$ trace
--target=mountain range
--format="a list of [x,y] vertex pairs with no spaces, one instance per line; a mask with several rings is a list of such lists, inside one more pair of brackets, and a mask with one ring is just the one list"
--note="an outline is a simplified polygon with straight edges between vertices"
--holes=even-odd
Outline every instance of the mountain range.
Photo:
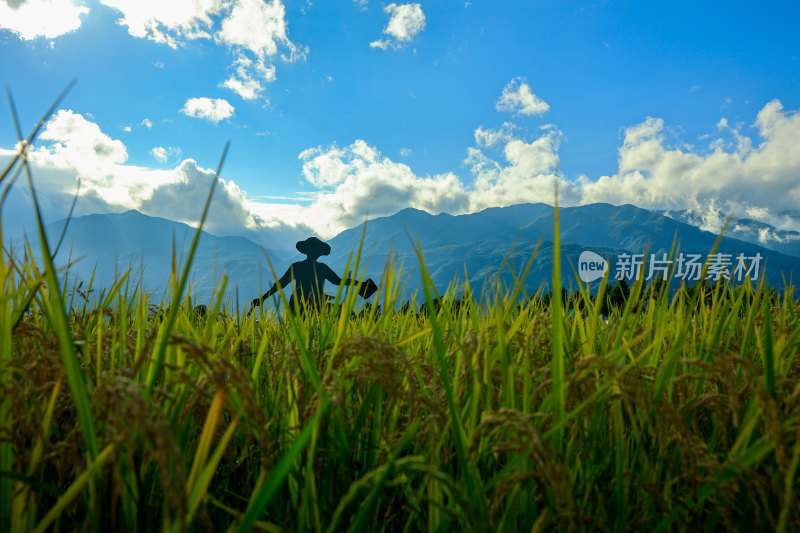
[[[521,204],[462,215],[433,214],[409,208],[346,230],[328,241],[333,252],[322,260],[341,275],[364,235],[359,272],[379,281],[388,259],[403,265],[401,278],[405,285],[405,299],[422,286],[415,246],[421,246],[425,264],[438,291],[442,293],[454,279],[467,280],[478,294],[484,285],[509,284],[518,277],[540,240],[539,248],[523,285],[528,295],[549,284],[552,268],[554,207],[544,204]],[[123,213],[73,217],[55,263],[62,267],[72,260],[67,276],[73,283],[87,282],[96,266],[94,287],[108,286],[117,274],[132,267],[132,275],[160,300],[171,272],[173,241],[178,259],[185,258],[196,230],[187,225],[130,211]],[[692,253],[704,260],[718,237],[684,221],[630,205],[592,204],[559,209],[561,249],[564,284],[575,288],[581,253],[588,250],[607,260],[613,276],[625,259],[647,251],[659,258],[676,246],[676,260],[682,252],[687,259]],[[269,250],[243,237],[217,236],[203,232],[192,268],[194,300],[205,303],[223,271],[228,277],[227,295],[234,296],[237,289],[241,306],[265,291],[274,280],[267,257],[280,277],[292,261],[301,260],[302,254],[287,252],[285,247]],[[741,231],[734,234],[748,239],[723,236],[718,251],[727,263],[720,265],[732,275],[740,253],[751,268],[755,257],[763,258],[758,267],[764,271],[768,283],[779,288],[796,273],[800,275],[800,249],[794,256],[759,245],[757,233]],[[63,221],[47,226],[48,240],[54,244],[63,229]],[[20,239],[15,240],[15,248],[20,251]],[[769,225],[765,231],[777,231]],[[673,277],[673,286],[681,280]]]
[[[455,275],[463,280],[465,263],[471,286],[479,288],[494,276],[507,284],[513,280],[512,272],[520,273],[538,241],[543,240],[523,286],[529,294],[543,285],[548,285],[551,277],[554,207],[546,204],[521,204],[515,206],[492,208],[476,213],[456,216],[445,214],[434,215],[414,209],[405,209],[392,216],[376,219],[341,233],[328,242],[334,248],[328,263],[338,268],[346,263],[348,252],[357,246],[363,231],[365,244],[362,254],[368,262],[367,275],[378,276],[390,251],[395,254],[398,261],[412,267],[408,273],[408,287],[417,288],[420,282],[414,246],[418,241],[423,251],[426,265],[437,288],[445,289]],[[713,247],[718,235],[655,212],[629,205],[616,206],[599,203],[559,209],[561,249],[562,279],[565,285],[578,285],[572,268],[578,269],[580,253],[591,250],[609,261],[612,274],[617,260],[625,254],[655,254],[657,258],[670,253],[675,242],[677,258],[680,253],[700,255],[703,262]],[[750,259],[760,253],[767,281],[777,287],[783,287],[783,275],[789,280],[793,272],[800,275],[800,257],[774,251],[755,243],[723,236],[717,253],[729,255],[728,273],[734,272],[738,253]],[[673,279],[673,285],[677,285],[681,279]]]
[[[121,213],[97,214],[75,217],[69,221],[63,243],[54,259],[57,268],[70,268],[65,272],[70,284],[83,282],[85,288],[93,274],[93,288],[108,287],[119,274],[131,269],[130,277],[136,282],[142,282],[147,291],[153,293],[153,300],[159,301],[169,283],[173,259],[173,242],[178,266],[183,265],[196,230],[188,225],[161,218],[148,216],[134,210]],[[278,268],[286,261],[288,254],[283,250],[266,249],[243,237],[235,236],[217,236],[202,232],[191,268],[192,296],[199,301],[207,300],[223,272],[229,276],[228,294],[234,295],[237,287],[243,301],[249,301],[248,296],[259,291],[260,286],[271,284],[273,278],[266,257]],[[45,226],[49,244],[54,248],[65,225],[63,220]],[[37,237],[28,235],[35,257],[39,257],[39,241]],[[18,254],[21,249],[22,237],[13,241]]]

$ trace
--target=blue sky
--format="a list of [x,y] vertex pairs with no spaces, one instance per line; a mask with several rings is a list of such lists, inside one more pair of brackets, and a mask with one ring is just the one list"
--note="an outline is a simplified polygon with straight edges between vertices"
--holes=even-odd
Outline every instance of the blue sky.
[[[45,202],[53,217],[65,211],[77,177],[82,181],[78,213],[139,209],[149,214],[189,222],[195,219],[225,141],[232,140],[210,226],[217,233],[295,229],[328,237],[369,217],[386,215],[409,206],[436,212],[464,213],[492,206],[532,201],[553,202],[553,184],[559,179],[563,204],[630,203],[653,209],[694,209],[712,230],[730,211],[789,229],[800,229],[800,38],[797,31],[800,9],[796,2],[499,2],[495,1],[392,3],[369,0],[199,0],[146,1],[0,0],[0,72],[16,98],[24,130],[29,129],[61,88],[73,77],[78,81],[30,155]],[[0,110],[0,159],[9,157],[17,142],[7,108]],[[20,184],[6,212],[22,212],[29,201]]]

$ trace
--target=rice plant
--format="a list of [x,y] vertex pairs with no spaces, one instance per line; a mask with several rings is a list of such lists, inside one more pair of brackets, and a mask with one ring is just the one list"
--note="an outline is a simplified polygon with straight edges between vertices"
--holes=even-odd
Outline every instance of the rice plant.
[[[671,298],[638,280],[620,305],[607,305],[605,278],[595,298],[583,287],[574,295],[526,295],[522,289],[523,270],[512,287],[485,286],[479,298],[456,299],[457,294],[473,294],[470,286],[433,287],[425,268],[424,250],[417,249],[424,291],[403,307],[402,266],[388,260],[372,306],[357,300],[357,287],[338,290],[334,306],[296,317],[264,308],[250,315],[238,312],[225,294],[228,280],[223,274],[205,316],[199,316],[187,295],[191,251],[183,268],[174,267],[172,285],[160,306],[150,306],[147,292],[125,273],[111,287],[66,288],[53,264],[37,206],[42,263],[32,251],[4,250],[0,263],[0,530],[7,531],[505,531],[742,529],[800,530],[797,465],[800,461],[800,309],[789,286],[780,299],[762,283],[735,287],[722,283],[704,291],[682,288]],[[0,179],[4,187],[24,171],[35,191],[24,156],[35,132]],[[554,265],[553,288],[567,274]],[[348,273],[359,274],[358,249]]]

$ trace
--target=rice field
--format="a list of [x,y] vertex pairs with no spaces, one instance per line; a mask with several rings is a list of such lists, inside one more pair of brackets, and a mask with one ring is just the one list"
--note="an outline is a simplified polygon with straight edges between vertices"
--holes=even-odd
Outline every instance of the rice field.
[[[337,307],[298,317],[261,309],[249,316],[225,298],[228,280],[223,276],[204,316],[194,311],[188,274],[194,246],[182,265],[175,261],[171,286],[158,306],[128,274],[109,287],[70,288],[50,260],[51,248],[40,225],[43,261],[35,263],[33,250],[3,250],[0,267],[0,531],[37,531],[561,531],[800,530],[798,467],[800,460],[800,309],[789,286],[782,298],[763,285],[735,287],[719,284],[704,292],[681,289],[671,298],[638,280],[622,303],[601,314],[609,287],[604,279],[596,298],[584,290],[572,295],[525,295],[520,286],[450,287],[440,295],[429,282],[405,309],[400,266],[388,260],[373,305],[364,306],[353,290],[336,294]],[[3,187],[24,173],[24,145],[16,165],[0,177]],[[561,287],[562,266],[555,262],[552,287]],[[482,297],[458,300],[458,295],[475,291]],[[359,273],[357,250],[350,271]],[[426,280],[423,249],[418,262]],[[554,257],[558,258],[558,211]]]

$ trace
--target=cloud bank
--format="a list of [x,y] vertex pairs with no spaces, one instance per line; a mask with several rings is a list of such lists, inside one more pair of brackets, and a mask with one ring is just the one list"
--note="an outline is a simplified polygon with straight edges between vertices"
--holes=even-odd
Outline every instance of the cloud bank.
[[319,218],[326,221],[330,228],[323,228],[323,233],[329,235],[360,223],[366,218],[390,215],[405,207],[413,207],[434,213],[445,212],[462,212],[469,207],[469,197],[458,177],[452,173],[430,176],[417,176],[407,165],[393,161],[361,139],[342,149],[333,144],[327,148],[319,147],[305,150],[298,156],[303,163],[303,178],[318,189],[319,193],[309,208]]
[[627,129],[619,153],[618,171],[615,175],[601,177],[594,181],[582,176],[574,186],[580,193],[580,202],[603,201],[614,203],[630,203],[645,207],[673,209],[691,208],[698,212],[720,209],[727,215],[732,212],[786,229],[800,230],[800,152],[796,148],[800,135],[800,115],[795,111],[786,111],[778,99],[765,104],[752,127],[757,131],[760,143],[756,145],[751,138],[738,129],[728,126],[726,121],[720,121],[717,134],[704,149],[668,146],[665,140],[663,119],[651,118]]
[[383,216],[407,207],[456,214],[476,211],[489,207],[531,202],[553,203],[555,182],[559,183],[559,203],[566,206],[602,202],[633,205],[656,210],[690,209],[704,220],[704,229],[718,232],[728,214],[750,218],[787,230],[800,231],[800,152],[796,148],[800,135],[800,112],[785,110],[777,99],[762,107],[752,127],[757,141],[722,121],[717,132],[702,147],[672,146],[667,142],[663,120],[653,117],[625,129],[615,173],[592,179],[584,175],[570,178],[559,171],[559,147],[564,134],[553,126],[544,127],[531,137],[520,127],[508,122],[495,129],[479,127],[474,131],[475,146],[469,147],[463,163],[472,181],[451,173],[433,176],[418,176],[410,167],[381,155],[377,148],[360,139],[343,149],[334,145],[309,149],[300,154],[304,179],[319,191],[309,206],[314,226],[322,235],[331,235],[368,217]]
[[[264,98],[265,84],[277,79],[273,58],[278,57],[287,62],[304,60],[308,53],[308,48],[295,43],[289,38],[284,6],[281,0],[99,0],[102,4],[120,13],[117,23],[126,27],[131,36],[164,44],[176,49],[198,39],[211,40],[228,48],[234,58],[230,66],[231,75],[219,85],[231,90],[247,101]],[[26,41],[41,37],[52,39],[81,27],[81,16],[91,11],[81,0],[0,0],[0,30],[9,30]],[[391,31],[405,39],[403,27],[398,21]],[[164,64],[155,64],[160,68],[164,68]]]
[[[213,170],[201,168],[194,159],[185,159],[172,169],[158,169],[128,164],[128,153],[123,143],[108,136],[97,125],[82,115],[69,110],[60,110],[49,120],[40,136],[40,145],[30,151],[29,156],[39,197],[51,220],[64,215],[79,180],[81,193],[76,209],[77,214],[112,212],[136,209],[148,214],[196,225],[214,176]],[[249,206],[249,201],[233,180],[218,179],[207,228],[214,233],[240,234],[245,230],[255,230],[266,227],[283,228],[283,221],[273,218],[262,220]],[[172,148],[155,147],[151,153],[156,158],[179,155],[179,150]],[[5,164],[14,152],[0,149],[0,163]],[[18,193],[25,188],[20,181],[15,187]]]
[[[721,120],[715,133],[700,147],[668,144],[663,119],[649,118],[624,130],[615,173],[592,179],[586,176],[568,177],[559,171],[559,147],[564,135],[554,126],[541,127],[533,135],[510,121],[493,128],[478,126],[474,132],[474,146],[467,148],[461,176],[453,172],[421,176],[408,165],[393,160],[361,138],[344,147],[334,144],[309,148],[298,154],[302,178],[314,191],[305,201],[295,200],[291,203],[268,202],[250,199],[233,180],[219,179],[208,229],[219,233],[241,233],[241,229],[300,228],[328,238],[369,218],[388,215],[406,207],[456,214],[527,202],[553,203],[555,182],[559,184],[559,203],[564,206],[603,202],[634,205],[664,211],[689,209],[705,229],[718,230],[728,214],[765,222],[781,230],[800,231],[800,152],[796,148],[800,139],[800,113],[784,109],[778,99],[764,105],[750,128],[738,129]],[[62,109],[48,122],[40,137],[41,144],[30,153],[38,186],[51,205],[68,205],[78,177],[83,190],[78,207],[86,213],[136,208],[149,214],[195,224],[214,172],[200,167],[190,158],[167,170],[127,164],[127,147],[101,130],[97,124],[77,113]],[[158,146],[150,153],[158,159],[180,156]],[[775,232],[764,232],[763,240],[786,238]],[[12,153],[0,150],[0,161]]]

